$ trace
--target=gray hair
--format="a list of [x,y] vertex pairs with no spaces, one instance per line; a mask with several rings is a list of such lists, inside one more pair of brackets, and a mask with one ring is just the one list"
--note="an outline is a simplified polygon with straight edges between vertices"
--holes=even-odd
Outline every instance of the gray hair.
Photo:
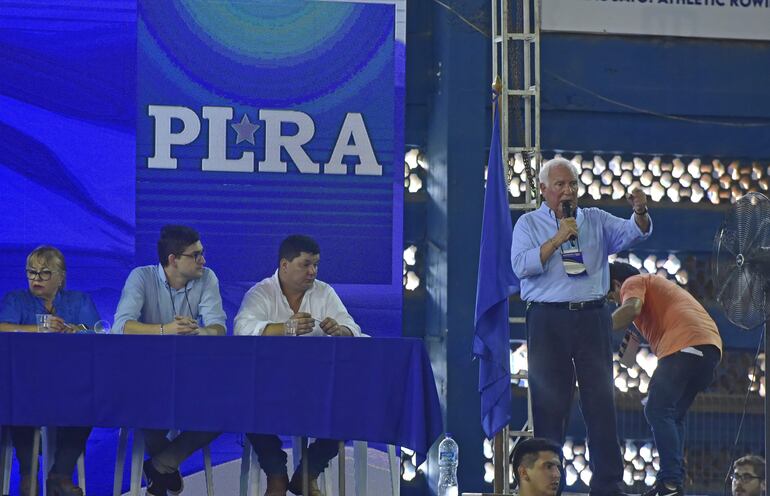
[[575,179],[579,179],[579,172],[576,166],[571,162],[561,157],[557,157],[545,162],[542,166],[539,173],[539,182],[547,186],[548,184],[548,180],[551,169],[555,167],[562,166],[567,168],[572,171]]

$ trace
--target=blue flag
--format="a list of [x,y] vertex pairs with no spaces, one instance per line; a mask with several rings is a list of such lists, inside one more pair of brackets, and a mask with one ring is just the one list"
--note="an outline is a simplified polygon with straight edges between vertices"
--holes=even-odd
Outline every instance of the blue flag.
[[473,347],[474,356],[479,359],[479,390],[481,398],[481,410],[482,426],[487,437],[491,438],[509,423],[511,416],[510,356],[508,297],[519,290],[519,282],[512,270],[510,255],[512,236],[512,225],[504,173],[500,131],[499,108],[496,95],[493,102],[494,110],[494,122],[488,164],[487,182],[485,194],[479,262],[475,315],[475,331]]

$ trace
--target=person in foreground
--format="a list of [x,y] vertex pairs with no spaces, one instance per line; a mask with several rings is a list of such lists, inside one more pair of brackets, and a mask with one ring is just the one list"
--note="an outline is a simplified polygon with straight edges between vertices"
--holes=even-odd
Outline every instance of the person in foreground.
[[698,393],[704,390],[712,383],[715,369],[721,359],[722,343],[716,324],[703,307],[685,290],[666,278],[652,274],[641,275],[637,269],[628,264],[616,262],[610,265],[611,287],[608,298],[621,305],[612,314],[613,330],[624,330],[634,323],[658,359],[658,365],[650,381],[645,413],[660,455],[660,467],[656,482],[643,496],[682,496],[685,476],[684,459],[685,425],[686,414]]
[[[205,266],[204,249],[197,231],[186,226],[168,225],[162,228],[158,246],[159,264],[135,268],[129,275],[124,286],[115,316],[114,331],[126,334],[176,335],[225,335],[226,316],[223,309],[218,280],[214,272]],[[210,443],[220,433],[191,431],[183,432],[171,441],[166,438],[168,431],[144,429],[146,444],[150,457],[144,464],[144,471],[147,481],[147,492],[152,495],[179,494],[183,488],[183,479],[179,471],[179,465],[195,451]]]
[[529,376],[535,435],[563,444],[577,376],[591,457],[590,462],[593,475],[589,486],[593,496],[607,496],[621,494],[623,467],[618,441],[613,390],[612,351],[610,347],[611,320],[605,297],[609,289],[608,255],[624,250],[647,238],[652,230],[645,193],[637,189],[628,198],[633,210],[629,219],[621,219],[597,208],[577,208],[578,170],[566,159],[556,158],[545,163],[539,172],[540,188],[544,201],[539,209],[522,215],[515,224],[511,249],[512,269],[521,282],[521,299],[527,302],[526,316],[528,339]]
[[[36,314],[49,314],[49,332],[71,333],[83,328],[93,328],[99,317],[96,307],[88,294],[64,289],[66,280],[66,267],[63,254],[56,248],[49,246],[40,246],[29,254],[26,261],[26,277],[28,281],[28,289],[15,291],[6,294],[0,306],[0,331],[15,331],[38,332]],[[48,496],[83,496],[83,491],[72,483],[72,474],[79,456],[84,453],[87,440],[91,431],[91,427],[58,427],[53,465],[47,477],[46,486]],[[20,493],[24,496],[30,496],[32,478],[38,475],[32,473],[32,461],[34,426],[12,426],[11,433],[21,476]]]
[[731,477],[732,483],[732,496],[764,496],[766,492],[765,469],[765,459],[760,456],[754,455],[746,455],[734,461]]
[[518,443],[511,455],[511,466],[514,473],[514,477],[518,484],[518,496],[555,496],[559,488],[562,470],[561,453],[561,447],[552,441],[542,438],[529,438]]
[[[339,297],[330,285],[316,279],[321,250],[315,240],[305,235],[292,235],[283,240],[279,249],[278,268],[272,277],[267,278],[254,285],[245,295],[234,323],[234,335],[283,336],[287,326],[294,326],[297,336],[361,336],[360,328],[347,311]],[[295,494],[302,494],[302,467],[306,462],[309,476],[308,484],[310,496],[323,496],[317,484],[318,477],[338,452],[338,440],[318,439],[308,447],[308,459],[302,461],[289,482],[287,470],[287,457],[279,437],[271,434],[249,433],[248,437],[267,476],[266,496],[284,496],[289,489]]]

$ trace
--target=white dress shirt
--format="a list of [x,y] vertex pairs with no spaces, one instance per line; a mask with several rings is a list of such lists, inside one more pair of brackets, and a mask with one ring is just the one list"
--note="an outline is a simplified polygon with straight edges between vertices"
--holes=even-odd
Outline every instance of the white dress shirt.
[[[287,299],[281,289],[277,269],[273,276],[264,279],[255,285],[245,294],[234,322],[234,335],[261,335],[267,325],[275,323],[284,323],[294,315],[294,311],[290,307]],[[329,317],[335,320],[340,326],[344,326],[351,330],[354,336],[361,336],[361,330],[347,311],[339,297],[331,286],[316,279],[312,287],[305,292],[300,305],[299,312],[309,313],[316,320],[313,331],[302,336],[324,336],[328,335],[319,327],[320,322]]]

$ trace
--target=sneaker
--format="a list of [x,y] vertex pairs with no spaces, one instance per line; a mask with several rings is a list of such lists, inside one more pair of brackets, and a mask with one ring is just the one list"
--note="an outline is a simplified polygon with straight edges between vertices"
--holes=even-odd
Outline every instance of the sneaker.
[[663,481],[657,481],[648,491],[642,494],[642,496],[684,496],[683,488],[680,486],[678,486],[674,489],[669,489]]
[[155,468],[150,458],[143,463],[143,469],[147,482],[147,493],[157,496],[166,496],[167,492],[176,495],[181,493],[184,485],[182,476],[178,470],[165,474],[161,473]]

